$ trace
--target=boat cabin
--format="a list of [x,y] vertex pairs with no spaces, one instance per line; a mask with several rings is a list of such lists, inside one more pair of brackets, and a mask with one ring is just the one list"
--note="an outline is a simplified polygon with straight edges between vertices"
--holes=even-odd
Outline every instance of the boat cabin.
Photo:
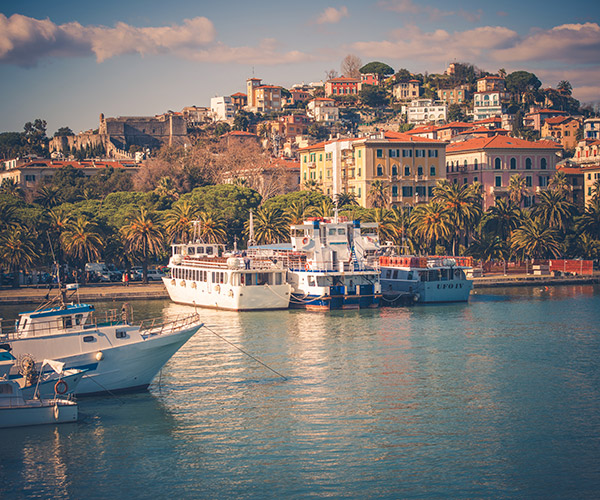
[[63,334],[71,330],[82,329],[94,309],[93,305],[85,304],[72,304],[62,307],[21,313],[16,328],[16,333],[19,338],[23,338],[39,336]]

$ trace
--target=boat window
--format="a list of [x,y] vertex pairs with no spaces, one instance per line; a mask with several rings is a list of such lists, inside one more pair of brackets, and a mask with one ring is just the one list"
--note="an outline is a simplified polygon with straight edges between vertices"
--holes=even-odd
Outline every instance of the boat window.
[[394,270],[393,273],[393,279],[398,279],[398,270]]
[[413,276],[413,272],[411,271],[409,272],[408,273],[407,278],[408,280],[412,280],[414,279]]
[[269,283],[269,273],[258,273],[257,276],[257,285],[265,285]]
[[281,285],[282,283],[282,273],[275,273],[275,285]]
[[228,282],[228,275],[225,273],[221,273],[222,275],[222,281],[220,281],[224,284],[227,284]]
[[203,254],[204,252],[204,247],[200,246],[196,248],[198,254]]
[[206,254],[209,255],[213,255],[213,247],[208,246],[207,248],[206,246]]
[[122,330],[116,330],[115,336],[119,339],[124,338],[126,338],[126,331]]
[[345,235],[345,228],[339,228],[338,231],[338,235]]
[[189,247],[188,250],[188,255],[195,255],[195,248],[193,247]]
[[253,274],[251,273],[245,273],[242,275],[243,281],[242,279],[242,284],[246,286],[252,286],[253,284]]
[[12,384],[0,384],[0,394],[13,394],[13,388]]
[[70,316],[66,316],[62,318],[63,326],[64,329],[71,328],[72,328],[72,317]]
[[75,317],[75,323],[76,325],[80,325],[82,324],[83,314],[76,314]]
[[328,233],[331,236],[336,234],[336,229],[334,228],[329,228]]
[[308,278],[308,282],[309,286],[315,286],[315,277],[313,276],[309,276]]
[[93,336],[84,336],[83,338],[83,342],[93,342],[95,341],[95,337]]

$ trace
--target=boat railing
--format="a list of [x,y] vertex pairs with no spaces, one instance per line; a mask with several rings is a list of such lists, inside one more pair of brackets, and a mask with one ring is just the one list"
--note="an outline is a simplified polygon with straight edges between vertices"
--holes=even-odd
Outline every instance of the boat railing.
[[172,318],[156,318],[144,320],[139,324],[140,330],[140,334],[145,335],[160,335],[169,334],[190,327],[197,325],[200,321],[200,317],[198,313],[184,316],[179,316]]

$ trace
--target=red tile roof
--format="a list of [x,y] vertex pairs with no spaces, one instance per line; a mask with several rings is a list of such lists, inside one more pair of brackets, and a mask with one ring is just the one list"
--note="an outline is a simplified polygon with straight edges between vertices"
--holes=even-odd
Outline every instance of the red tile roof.
[[554,117],[546,118],[545,123],[551,125],[557,125],[566,122],[574,120],[576,120],[577,119],[570,116],[556,116]]
[[561,146],[551,141],[539,141],[535,142],[502,135],[496,135],[492,137],[484,137],[476,138],[465,141],[453,143],[447,146],[447,153],[459,152],[486,149],[561,149]]
[[232,93],[231,97],[247,97],[246,93],[238,92],[233,94]]
[[336,77],[338,78],[334,78],[327,81],[330,82],[347,82],[360,83],[361,80],[360,79],[345,77]]
[[426,142],[431,143],[442,144],[445,142],[432,139],[420,137],[414,137],[409,134],[400,132],[386,131],[384,134],[384,138],[389,140],[409,142]]

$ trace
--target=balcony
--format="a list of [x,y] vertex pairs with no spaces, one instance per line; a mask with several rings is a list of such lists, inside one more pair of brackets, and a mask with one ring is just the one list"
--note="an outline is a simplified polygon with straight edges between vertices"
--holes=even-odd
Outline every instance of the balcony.
[[354,167],[356,163],[354,158],[350,157],[346,158],[342,158],[341,162],[341,166],[344,167]]
[[490,194],[495,195],[504,195],[509,193],[509,187],[507,186],[492,186],[490,190]]
[[313,169],[317,167],[316,162],[307,162],[307,166],[309,169]]

